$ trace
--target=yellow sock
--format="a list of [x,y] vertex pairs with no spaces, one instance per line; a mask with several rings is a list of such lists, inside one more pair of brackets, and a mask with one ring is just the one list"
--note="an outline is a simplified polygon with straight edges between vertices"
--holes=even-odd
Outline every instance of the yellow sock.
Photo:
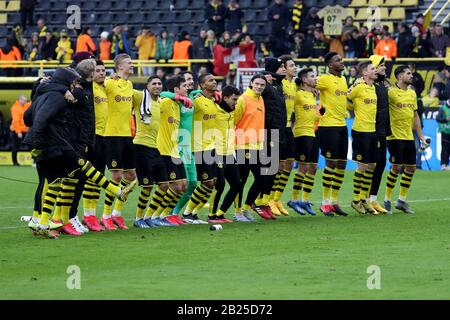
[[218,217],[222,217],[225,215],[225,211],[224,213],[223,211],[219,209],[216,215]]
[[156,211],[160,206],[163,200],[166,191],[164,191],[158,186],[157,190],[154,192],[152,196],[146,212],[144,218],[144,219],[151,218]]
[[360,196],[361,190],[361,185],[363,181],[364,176],[364,172],[363,172],[358,169],[356,169],[354,174],[353,181],[354,186],[353,199],[354,202],[359,202],[361,198]]
[[250,211],[251,209],[250,205],[244,204],[242,207],[242,209],[246,211]]
[[332,203],[337,203],[338,201],[338,194],[343,182],[345,173],[345,170],[341,169],[335,168],[333,172],[332,184],[331,195],[331,199]]
[[149,190],[142,188],[139,196],[138,201],[136,213],[136,219],[141,219],[144,217],[144,213],[147,207],[148,202],[150,195],[150,190]]
[[403,201],[406,201],[407,196],[409,189],[411,185],[412,180],[414,173],[415,172],[408,172],[405,170],[402,175],[401,177],[400,184],[399,199]]
[[270,195],[266,194],[264,194],[262,200],[261,205],[267,205],[270,200]]
[[[119,199],[116,199],[114,206],[113,213],[115,215],[120,215],[122,211],[125,204],[125,202]],[[122,177],[120,184],[120,185],[122,189],[131,183],[132,182],[127,180],[123,178]]]
[[388,174],[386,183],[385,200],[388,201],[392,201],[392,196],[393,190],[395,187],[396,181],[398,177],[398,174],[396,173],[391,169]]
[[305,175],[304,173],[298,171],[295,173],[294,182],[292,195],[292,199],[295,200],[299,200],[300,198],[300,193],[302,189],[303,182]]
[[361,200],[364,200],[368,198],[369,196],[372,180],[374,171],[370,170],[366,170],[364,173],[363,182],[361,186]]
[[[105,199],[104,204],[103,215],[108,216],[110,216],[112,211],[112,206],[116,197],[115,196],[115,195],[108,191],[106,191],[105,194]],[[111,179],[110,183],[118,188],[120,188],[118,183],[112,180]]]
[[61,195],[59,194],[57,198],[56,202],[52,219],[56,221],[60,221],[62,220],[61,215]]
[[43,225],[48,225],[50,217],[56,203],[57,199],[58,196],[61,190],[60,184],[61,185],[60,179],[58,179],[53,182],[49,183],[47,191],[44,196],[43,199],[43,203],[40,224]]
[[315,176],[311,174],[307,173],[306,174],[303,183],[302,201],[304,202],[308,202],[309,200],[310,195],[312,191],[313,185],[314,187],[314,182]]
[[322,180],[323,194],[323,201],[325,202],[329,202],[330,200],[331,189],[332,183],[333,173],[333,169],[329,168],[330,167],[325,167],[323,174]]
[[281,198],[285,188],[288,182],[290,174],[290,171],[286,170],[282,170],[280,174],[277,190],[275,193],[275,197],[274,200],[279,201]]
[[197,186],[192,195],[190,200],[188,202],[187,206],[185,210],[184,215],[187,215],[195,212],[194,211],[199,205],[199,208],[203,207],[204,203],[206,203],[210,196],[213,190],[205,187],[206,186],[200,185],[198,186]]
[[182,194],[180,194],[174,191],[170,188],[169,188],[164,199],[167,197],[167,205],[161,213],[160,216],[160,218],[164,218],[170,214],[171,212],[175,207],[180,198],[181,198]]
[[281,170],[279,170],[276,175],[274,180],[272,188],[270,194],[270,200],[275,200],[276,198],[276,193],[278,189],[279,182],[281,174]]
[[32,217],[36,219],[40,217],[39,211],[33,211],[33,213]]

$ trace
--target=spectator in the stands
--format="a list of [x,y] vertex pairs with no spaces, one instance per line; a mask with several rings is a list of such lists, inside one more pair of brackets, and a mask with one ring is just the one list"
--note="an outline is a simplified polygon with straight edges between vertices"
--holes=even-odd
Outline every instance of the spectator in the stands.
[[270,56],[271,55],[270,48],[270,41],[269,39],[265,39],[259,43],[259,45],[258,49],[256,53],[256,58],[258,62],[262,62],[266,59],[265,58]]
[[344,57],[345,55],[344,46],[341,39],[342,39],[342,36],[330,36],[329,40],[328,38],[329,44],[329,51],[338,53],[341,57]]
[[296,33],[301,31],[301,26],[303,14],[303,0],[296,0],[293,5],[292,12],[291,21],[293,29]]
[[343,42],[345,54],[345,58],[355,58],[356,56],[355,51],[356,53],[355,45],[356,47],[356,44],[354,39],[352,36],[352,32],[350,31],[343,33],[343,39],[345,39]]
[[355,57],[360,58],[367,57],[366,50],[366,43],[365,38],[357,29],[353,31],[351,35],[353,39],[354,43]]
[[439,91],[437,87],[433,87],[428,95],[422,98],[422,100],[424,107],[439,107],[440,105],[439,95]]
[[73,50],[71,41],[67,34],[66,30],[62,30],[60,34],[60,39],[55,50],[57,54],[57,55],[56,59],[61,63],[66,62],[70,62],[72,58]]
[[312,53],[311,57],[313,58],[317,58],[322,59],[329,50],[329,44],[328,44],[324,35],[323,30],[322,28],[315,28],[314,31],[314,39],[312,45]]
[[369,57],[374,54],[374,53],[376,46],[380,40],[378,36],[380,32],[381,28],[378,26],[373,28],[372,28],[371,32],[367,34],[366,39],[366,46],[367,54]]
[[12,159],[14,167],[20,165],[17,159],[17,154],[22,144],[26,134],[28,131],[28,127],[25,126],[23,118],[24,113],[30,105],[27,101],[26,96],[22,95],[15,102],[11,108],[11,125],[10,127],[12,143]]
[[232,47],[234,43],[232,39],[231,34],[229,31],[225,31],[220,38],[219,41],[222,46],[227,48]]
[[33,24],[34,7],[36,3],[36,0],[21,0],[20,3],[20,9],[21,21],[22,29],[26,31],[27,20],[29,26],[32,26]]
[[348,87],[349,87],[355,82],[358,77],[358,71],[356,66],[354,65],[353,65],[349,67],[349,71],[347,76],[346,74],[346,78]]
[[347,16],[345,20],[345,22],[342,28],[342,33],[345,33],[350,32],[350,34],[355,30],[357,30],[357,28],[358,27],[354,26],[354,22],[353,17],[349,16]]
[[49,30],[46,33],[46,34],[44,42],[41,42],[40,47],[40,55],[43,60],[53,60],[56,58],[56,54],[57,42],[58,41]]
[[244,14],[241,9],[238,2],[235,0],[231,0],[228,4],[226,16],[228,21],[227,22],[227,26],[226,30],[232,33],[236,31],[237,30],[242,30],[242,24],[241,19],[243,18]]
[[450,66],[446,66],[446,67],[441,68],[438,73],[434,76],[433,81],[433,87],[437,88],[439,92],[439,99],[441,100],[445,100],[450,98],[446,98],[446,88],[448,83],[450,83]]
[[196,59],[206,59],[208,55],[207,50],[205,47],[205,42],[207,34],[207,30],[203,28],[201,28],[199,34],[199,35],[193,42],[193,58]]
[[100,33],[99,50],[99,57],[101,61],[111,60],[111,47],[112,43],[109,39],[109,33],[110,32],[104,31]]
[[413,47],[409,56],[410,57],[416,57],[420,58],[431,57],[432,55],[431,50],[431,42],[429,38],[428,33],[425,33],[421,34],[418,27],[414,25],[411,29],[414,40],[413,45]]
[[162,30],[157,40],[156,60],[166,60],[172,59],[173,55],[173,52],[174,40],[172,36],[169,36],[167,30]]
[[424,17],[422,13],[419,13],[416,17],[414,23],[414,25],[418,26],[421,33],[425,33],[426,31],[423,25],[424,23]]
[[379,41],[376,47],[375,48],[375,54],[383,56],[388,59],[395,58],[397,57],[397,46],[395,40],[392,38],[390,33],[386,33],[383,39]]
[[[20,51],[17,47],[13,45],[13,41],[11,36],[7,36],[6,40],[6,44],[0,49],[0,61],[19,61],[22,57]],[[2,75],[9,76],[18,76],[20,73],[20,69],[16,69],[14,64],[10,63],[3,65],[0,69],[0,73],[5,73]]]
[[75,52],[82,52],[86,51],[95,54],[97,50],[96,46],[91,36],[91,31],[90,27],[83,27],[81,34],[81,35],[78,36],[76,43],[76,48]]
[[138,49],[138,56],[139,60],[148,60],[154,58],[156,54],[156,38],[152,31],[150,27],[144,27],[139,33],[135,41],[135,45]]
[[421,95],[425,87],[425,83],[423,77],[417,72],[416,67],[414,63],[411,62],[407,64],[412,73],[413,77],[412,83],[411,85],[415,91],[418,98],[422,96]]
[[48,29],[45,23],[45,20],[41,18],[37,22],[38,31],[40,42],[44,42],[46,37],[47,29]]
[[445,57],[446,53],[446,48],[450,46],[450,39],[448,35],[444,34],[444,29],[442,25],[436,25],[435,30],[435,35],[431,37],[432,48],[432,52],[434,57]]
[[286,32],[291,20],[291,13],[289,7],[286,5],[284,0],[275,0],[275,3],[269,8],[268,13],[268,21],[272,22],[272,35],[283,36]]
[[318,13],[319,9],[315,7],[313,7],[309,9],[309,10],[306,17],[302,23],[302,31],[307,32],[309,26],[314,26],[314,27],[319,24],[323,25],[323,20],[319,17],[317,13]]
[[207,36],[204,43],[204,47],[206,48],[207,55],[207,59],[212,59],[213,57],[214,47],[217,43],[217,39],[214,31],[212,30],[208,30],[207,32]]
[[446,100],[442,105],[436,118],[439,126],[439,131],[441,134],[441,170],[450,170],[449,162],[450,152],[450,100]]
[[214,31],[217,35],[221,35],[225,29],[225,21],[227,13],[227,9],[220,0],[211,0],[208,4],[205,9],[205,13],[204,17],[208,24],[208,28]]
[[125,53],[131,56],[131,52],[126,34],[127,28],[122,29],[121,25],[116,25],[112,30],[112,34],[110,35],[111,47],[111,57],[113,58],[119,54]]
[[17,24],[13,27],[11,35],[11,40],[13,41],[13,45],[17,47],[20,51],[23,56],[24,50],[24,41],[23,30],[20,24]]
[[225,77],[224,78],[222,83],[222,87],[224,87],[227,85],[237,86],[236,85],[237,72],[235,64],[231,63],[229,67],[229,71]]
[[303,46],[303,41],[304,37],[302,33],[296,33],[294,37],[294,41],[291,49],[290,56],[291,54],[294,58],[298,58],[300,57]]
[[190,40],[190,36],[189,32],[185,31],[182,31],[177,41],[174,42],[173,47],[173,60],[187,60],[191,58],[192,56],[192,43]]
[[31,61],[38,60],[40,59],[39,50],[39,37],[37,32],[34,32],[31,37],[27,42],[25,46],[25,51],[23,59],[26,60]]
[[398,35],[397,40],[398,56],[399,58],[404,57],[409,57],[411,54],[412,50],[414,47],[415,39],[411,32],[411,31],[406,23],[401,23],[398,27],[399,32]]

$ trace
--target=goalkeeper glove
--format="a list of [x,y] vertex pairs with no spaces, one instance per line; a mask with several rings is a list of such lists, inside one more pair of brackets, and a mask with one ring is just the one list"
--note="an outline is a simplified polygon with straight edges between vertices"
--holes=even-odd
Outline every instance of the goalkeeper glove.
[[420,141],[420,143],[419,152],[423,152],[430,146],[431,142],[431,138],[427,138],[425,143],[422,141]]
[[181,102],[184,106],[188,108],[192,108],[192,101],[187,97],[186,97],[179,95],[175,95],[174,100],[178,102]]
[[37,158],[38,157],[42,154],[42,150],[38,149],[32,149],[31,154],[33,158]]

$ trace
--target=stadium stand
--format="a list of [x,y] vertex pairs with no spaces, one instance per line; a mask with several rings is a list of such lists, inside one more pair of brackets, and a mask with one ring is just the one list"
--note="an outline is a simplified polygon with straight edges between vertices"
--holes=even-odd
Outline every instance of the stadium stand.
[[[159,0],[145,1],[141,0],[133,1],[124,1],[108,0],[104,1],[72,0],[41,0],[35,8],[34,21],[40,18],[44,18],[51,29],[56,31],[66,28],[65,23],[68,15],[62,14],[69,5],[80,5],[83,25],[89,25],[92,29],[92,37],[96,39],[103,30],[110,31],[113,25],[117,23],[128,23],[129,28],[130,42],[134,41],[137,31],[145,24],[152,26],[154,32],[158,33],[161,29],[166,28],[175,33],[183,29],[195,34],[205,24],[204,17],[204,9],[207,1],[199,0],[177,0],[167,1]],[[355,18],[355,26],[360,26],[372,13],[367,9],[371,6],[378,6],[382,25],[388,25],[391,33],[397,22],[403,21],[412,22],[417,13],[424,12],[432,1],[424,0],[423,4],[416,0],[321,0],[317,1],[305,0],[304,5],[305,9],[314,6],[321,8],[330,5],[339,4],[350,9],[350,15]],[[245,15],[242,21],[249,26],[249,31],[256,39],[260,39],[268,34],[270,26],[267,22],[267,8],[274,2],[270,0],[239,0],[240,5]],[[4,44],[5,36],[14,25],[20,22],[20,1],[4,1],[0,2],[0,23],[2,31],[0,35],[0,47]],[[432,10],[433,14],[437,13],[446,1],[442,0]],[[26,29],[25,36],[30,37],[32,32],[36,31],[36,26]],[[445,17],[450,11],[450,6],[441,12],[441,17]],[[289,0],[287,3],[291,6],[295,1]],[[170,10],[172,4],[174,10]]]

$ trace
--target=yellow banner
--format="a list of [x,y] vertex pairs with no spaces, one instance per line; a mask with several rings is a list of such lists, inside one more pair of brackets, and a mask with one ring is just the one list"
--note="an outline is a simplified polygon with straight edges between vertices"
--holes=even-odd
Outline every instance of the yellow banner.
[[[30,153],[31,152],[18,152],[17,159],[20,165],[31,166],[33,163],[32,157]],[[12,157],[12,153],[10,152],[0,152],[0,165],[13,165]]]
[[447,47],[446,49],[446,53],[445,64],[449,66],[450,66],[450,47]]

